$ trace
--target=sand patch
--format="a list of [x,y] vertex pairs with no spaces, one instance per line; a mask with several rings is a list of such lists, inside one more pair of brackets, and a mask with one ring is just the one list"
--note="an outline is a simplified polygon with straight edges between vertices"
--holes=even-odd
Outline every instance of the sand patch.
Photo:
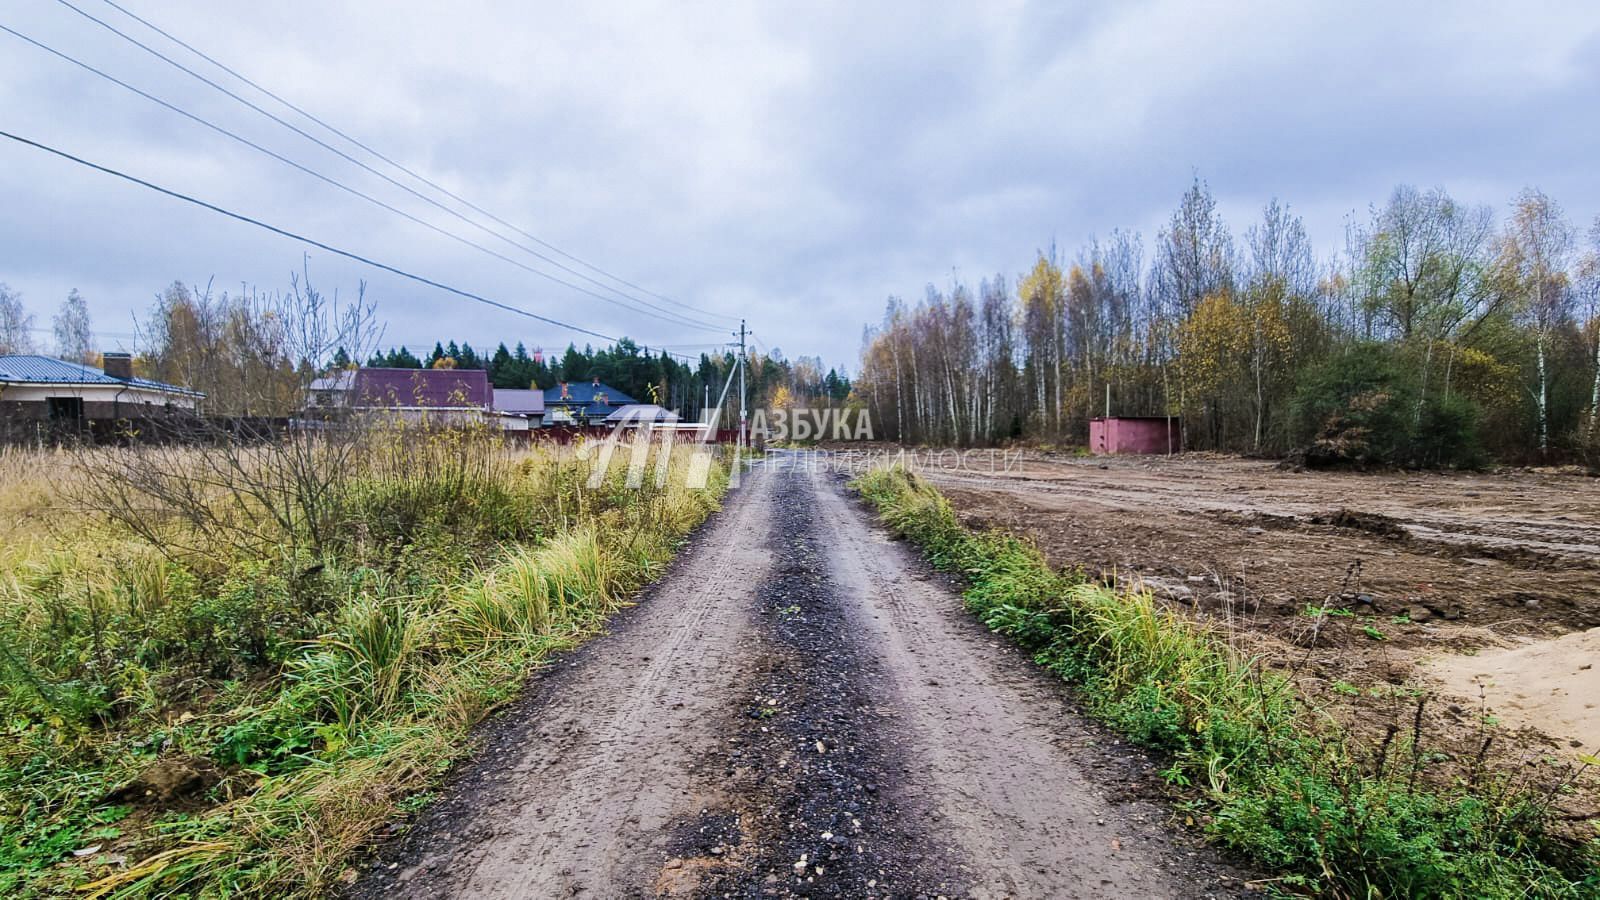
[[1475,656],[1452,656],[1439,659],[1428,669],[1448,692],[1464,697],[1478,697],[1480,684],[1491,712],[1511,727],[1529,726],[1564,740],[1578,740],[1586,753],[1600,752],[1600,627],[1509,649],[1487,650]]

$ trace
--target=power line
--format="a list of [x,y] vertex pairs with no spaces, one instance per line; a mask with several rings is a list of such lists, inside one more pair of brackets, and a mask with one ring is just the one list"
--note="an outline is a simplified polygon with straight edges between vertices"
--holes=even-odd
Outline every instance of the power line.
[[[138,335],[131,333],[99,330],[91,327],[91,334],[96,337],[107,337],[123,339],[137,339]],[[54,328],[45,326],[30,326],[27,330],[38,333],[54,333]]]
[[63,60],[73,64],[203,126],[330,185],[441,235],[546,279],[626,310],[659,319],[675,325],[715,330],[675,314],[652,312],[595,292],[533,267],[417,217],[388,203],[332,178],[115,77],[104,71],[0,23],[0,29]]
[[719,327],[666,309],[599,281],[499,232],[484,225],[394,179],[199,73],[182,64],[66,0],[56,0],[63,6],[179,70],[358,167],[457,219],[580,279],[632,301],[697,326],[712,329]]
[[[737,317],[705,310],[649,290],[567,252],[488,211],[402,164],[288,100],[141,16],[110,0],[102,0],[108,5],[266,96],[408,176],[540,246],[623,285],[667,303],[698,314],[736,322]],[[64,0],[57,1],[167,62],[361,167],[420,197],[418,193],[381,174],[199,74],[189,69]],[[564,270],[597,284],[593,279],[562,266]],[[556,265],[561,265],[524,246],[527,251]],[[648,302],[621,291],[616,292],[642,303]],[[523,247],[495,232],[490,232],[516,246]]]
[[1,24],[0,28],[40,48],[212,130],[295,169],[425,228],[538,276],[629,311],[639,313],[676,325],[694,327],[707,327],[674,313],[659,314],[618,301],[530,266],[422,219],[355,188],[308,167],[212,122],[138,88],[86,63]]
[[434,288],[499,309],[614,343],[619,342],[619,338],[529,311],[392,266],[224,208],[181,192],[166,188],[122,171],[90,161],[45,144],[1,130],[0,136],[89,168],[279,235]]
[[[552,347],[540,344],[528,349],[526,340],[509,341],[501,338],[493,338],[475,343],[471,340],[457,340],[460,350],[472,345],[475,354],[481,359],[492,357],[498,350],[499,344],[506,344],[508,351],[514,351],[516,343],[522,343],[530,358],[539,353],[548,361],[556,360],[565,352],[566,346]],[[435,344],[446,347],[455,337],[420,341],[384,340],[378,342],[388,349],[406,349],[414,352],[420,350],[424,356],[433,351]],[[644,360],[654,360],[663,352],[680,359],[698,361],[684,354],[671,351],[700,345],[674,345],[638,344],[638,353],[632,358]]]

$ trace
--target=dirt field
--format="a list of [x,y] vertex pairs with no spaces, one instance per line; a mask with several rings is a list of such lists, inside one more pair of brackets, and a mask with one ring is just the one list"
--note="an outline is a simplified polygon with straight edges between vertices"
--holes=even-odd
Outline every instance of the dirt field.
[[1093,459],[1031,455],[1001,472],[979,453],[958,468],[923,467],[920,472],[942,488],[968,524],[1003,527],[1031,535],[1054,562],[1144,583],[1158,594],[1235,628],[1239,641],[1300,678],[1309,692],[1358,711],[1351,719],[1367,724],[1414,713],[1419,692],[1430,695],[1427,712],[1447,742],[1499,730],[1535,729],[1498,743],[1531,754],[1600,750],[1600,684],[1600,622],[1600,482],[1579,475],[1537,471],[1479,475],[1283,472],[1268,462],[1204,456]]
[[451,776],[441,798],[376,854],[350,892],[357,897],[1209,897],[1250,896],[1245,873],[1225,864],[1172,821],[1150,761],[1078,714],[1066,688],[964,612],[958,594],[934,576],[912,549],[888,537],[834,476],[797,470],[775,453],[726,505],[667,574],[611,631],[535,678],[528,693],[486,731],[483,750]]

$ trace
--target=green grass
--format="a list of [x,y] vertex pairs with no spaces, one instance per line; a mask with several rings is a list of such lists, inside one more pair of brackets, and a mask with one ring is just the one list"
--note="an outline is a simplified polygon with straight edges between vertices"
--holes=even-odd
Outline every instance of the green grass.
[[[625,454],[599,488],[586,488],[587,463],[549,453],[513,455],[477,435],[413,435],[429,465],[375,467],[337,485],[340,527],[323,554],[173,553],[88,517],[66,518],[58,532],[25,547],[0,547],[0,836],[0,896],[326,896],[348,872],[347,859],[387,820],[418,805],[452,760],[468,750],[470,727],[516,695],[526,678],[549,654],[595,634],[605,617],[661,572],[690,530],[712,512],[727,481],[726,466],[714,466],[708,488],[683,487],[686,459],[676,459],[668,486],[624,489]],[[199,786],[170,798],[148,788],[158,771],[195,772]]]
[[854,483],[889,526],[918,545],[936,566],[966,580],[965,605],[988,626],[1032,652],[1036,661],[1077,686],[1088,712],[1166,759],[1165,774],[1215,841],[1275,873],[1275,890],[1340,897],[1512,897],[1589,898],[1600,896],[1600,840],[1579,844],[1550,834],[1551,800],[1599,761],[1589,757],[1538,776],[1479,771],[1466,779],[1440,767],[1450,756],[1427,748],[1419,706],[1415,730],[1389,732],[1379,745],[1366,747],[1297,695],[1288,680],[1237,654],[1220,635],[1156,601],[1149,593],[1090,582],[1078,571],[1053,569],[1033,546],[1003,532],[975,533],[962,526],[941,494],[914,476],[898,468],[872,471]]

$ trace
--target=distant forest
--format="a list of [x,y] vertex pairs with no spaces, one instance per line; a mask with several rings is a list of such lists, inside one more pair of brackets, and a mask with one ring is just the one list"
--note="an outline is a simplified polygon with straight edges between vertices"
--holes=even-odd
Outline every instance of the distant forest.
[[1596,459],[1600,426],[1600,220],[1585,233],[1566,220],[1556,202],[1534,189],[1516,196],[1502,225],[1489,207],[1460,204],[1442,191],[1401,186],[1363,222],[1352,225],[1344,252],[1318,259],[1300,218],[1274,199],[1236,241],[1205,184],[1197,178],[1155,240],[1148,268],[1141,235],[1117,230],[1066,257],[1052,246],[1013,287],[1002,274],[971,285],[931,286],[916,304],[891,297],[881,324],[868,330],[856,394],[888,436],[911,442],[968,445],[1022,438],[1067,444],[1085,443],[1091,415],[1178,415],[1190,448],[1271,454],[1306,452],[1310,461],[1473,467],[1493,457],[1513,461]]
[[[619,389],[641,402],[654,402],[696,417],[705,404],[708,391],[714,404],[737,357],[733,352],[717,355],[702,354],[694,367],[664,351],[655,355],[626,337],[610,347],[599,349],[569,345],[559,359],[547,359],[541,354],[531,354],[520,341],[513,350],[502,343],[488,356],[479,355],[469,343],[437,343],[427,357],[419,358],[404,347],[376,353],[367,362],[368,367],[485,369],[493,386],[500,388],[550,388],[563,381],[587,381],[595,379]],[[791,362],[778,355],[752,353],[747,361],[747,380],[752,408],[777,398],[780,403],[816,403],[827,405],[842,403],[852,391],[851,380],[832,367],[823,372],[821,358],[805,356]],[[737,383],[729,395],[731,411],[737,412]],[[350,357],[341,351],[335,358],[336,365],[348,366]]]

